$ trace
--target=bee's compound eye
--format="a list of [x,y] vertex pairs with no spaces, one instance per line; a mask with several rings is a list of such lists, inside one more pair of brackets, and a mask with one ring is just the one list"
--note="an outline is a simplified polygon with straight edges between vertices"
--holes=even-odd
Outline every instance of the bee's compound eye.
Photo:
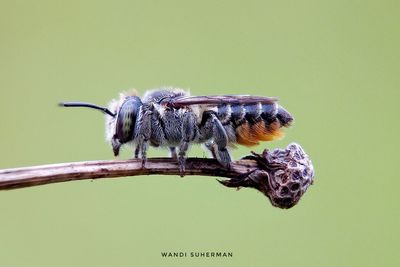
[[122,144],[133,140],[136,120],[139,110],[142,104],[140,98],[136,96],[132,96],[127,98],[123,104],[122,104],[117,116],[116,129],[116,136],[120,143]]

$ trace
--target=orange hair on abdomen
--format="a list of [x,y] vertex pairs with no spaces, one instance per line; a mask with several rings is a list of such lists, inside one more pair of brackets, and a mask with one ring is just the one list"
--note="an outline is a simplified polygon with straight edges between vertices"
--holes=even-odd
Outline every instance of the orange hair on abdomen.
[[262,120],[254,124],[250,125],[250,123],[246,121],[236,129],[236,133],[237,143],[246,146],[254,146],[259,144],[259,141],[271,141],[282,137],[283,133],[280,128],[281,126],[278,120],[275,121],[268,125],[266,123],[264,120]]

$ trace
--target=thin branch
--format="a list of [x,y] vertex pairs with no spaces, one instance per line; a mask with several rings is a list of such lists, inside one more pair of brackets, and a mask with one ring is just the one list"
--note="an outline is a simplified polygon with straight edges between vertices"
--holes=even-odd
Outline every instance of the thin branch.
[[[272,151],[265,150],[261,155],[255,153],[240,160],[231,163],[230,168],[223,168],[216,159],[194,158],[187,158],[184,175],[218,176],[228,178],[218,182],[226,186],[235,188],[248,187],[256,189],[268,197],[272,205],[282,208],[289,208],[295,205],[313,181],[314,173],[311,161],[300,145],[292,143],[285,149],[276,149]],[[169,158],[153,158],[147,159],[144,169],[142,165],[142,160],[109,160],[66,163],[9,169],[0,170],[0,190],[7,190],[77,180],[108,178],[158,174],[167,175],[180,175],[179,167],[176,160]]]
[[[14,189],[69,181],[90,179],[110,178],[143,175],[159,174],[166,175],[180,175],[179,168],[177,161],[170,158],[152,158],[147,160],[145,168],[142,168],[142,160],[108,160],[66,163],[47,165],[19,168],[0,170],[0,190]],[[253,170],[257,167],[255,160],[241,160],[233,163],[230,170],[224,169],[215,159],[195,158],[187,158],[185,175],[219,176],[220,177],[234,178]]]

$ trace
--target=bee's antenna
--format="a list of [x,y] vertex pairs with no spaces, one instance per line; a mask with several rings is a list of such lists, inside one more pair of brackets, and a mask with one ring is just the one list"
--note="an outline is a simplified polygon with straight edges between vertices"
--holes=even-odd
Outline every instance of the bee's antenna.
[[86,107],[96,109],[101,111],[113,117],[117,116],[115,115],[117,114],[112,113],[109,109],[105,107],[101,107],[94,104],[87,103],[81,102],[61,102],[60,101],[59,106],[66,107]]

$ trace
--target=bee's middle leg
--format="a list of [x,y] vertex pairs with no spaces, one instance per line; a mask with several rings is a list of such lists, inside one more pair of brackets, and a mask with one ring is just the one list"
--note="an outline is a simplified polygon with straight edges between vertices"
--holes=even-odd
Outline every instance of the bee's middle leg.
[[140,148],[139,144],[138,146],[137,144],[134,152],[134,158],[137,159],[139,158]]
[[169,147],[170,153],[171,158],[177,160],[178,158],[176,150],[176,147]]

